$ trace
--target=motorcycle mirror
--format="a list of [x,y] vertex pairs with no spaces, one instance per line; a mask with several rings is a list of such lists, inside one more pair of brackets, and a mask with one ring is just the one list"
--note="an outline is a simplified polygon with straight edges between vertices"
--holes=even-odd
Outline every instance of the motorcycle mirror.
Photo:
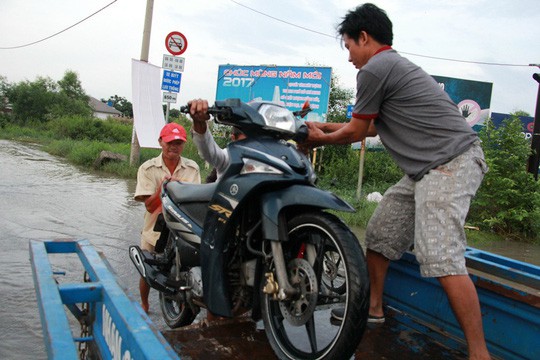
[[302,118],[304,118],[307,114],[313,110],[310,106],[309,100],[306,100],[301,109],[301,110],[293,112],[293,113],[295,116],[299,116]]

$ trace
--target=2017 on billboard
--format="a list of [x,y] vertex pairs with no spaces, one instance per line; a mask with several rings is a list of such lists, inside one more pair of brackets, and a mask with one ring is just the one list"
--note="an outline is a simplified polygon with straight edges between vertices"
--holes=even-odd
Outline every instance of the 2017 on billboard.
[[229,87],[249,87],[254,84],[255,79],[253,78],[246,78],[228,77],[224,77],[222,86]]

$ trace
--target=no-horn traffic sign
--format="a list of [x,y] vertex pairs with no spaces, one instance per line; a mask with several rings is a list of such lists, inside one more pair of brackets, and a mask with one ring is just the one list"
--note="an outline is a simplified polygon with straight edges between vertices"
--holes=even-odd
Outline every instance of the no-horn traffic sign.
[[186,37],[181,33],[176,31],[168,34],[165,40],[165,44],[167,51],[173,55],[179,55],[183,54],[186,50],[188,45]]

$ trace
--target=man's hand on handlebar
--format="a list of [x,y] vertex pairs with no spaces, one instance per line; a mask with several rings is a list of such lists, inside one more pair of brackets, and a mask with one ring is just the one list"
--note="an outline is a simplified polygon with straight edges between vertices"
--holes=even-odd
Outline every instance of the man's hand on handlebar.
[[194,122],[205,122],[211,118],[208,112],[209,105],[207,100],[199,99],[195,99],[188,102],[189,113]]

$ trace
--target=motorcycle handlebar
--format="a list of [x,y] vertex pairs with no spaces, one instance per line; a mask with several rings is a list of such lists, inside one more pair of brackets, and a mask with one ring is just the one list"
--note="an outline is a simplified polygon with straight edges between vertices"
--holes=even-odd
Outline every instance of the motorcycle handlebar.
[[[208,114],[215,116],[221,115],[225,115],[230,114],[230,109],[226,108],[219,108],[215,106],[212,106],[208,108]],[[185,114],[189,114],[189,109],[190,109],[189,105],[185,105],[180,107],[180,112]]]

